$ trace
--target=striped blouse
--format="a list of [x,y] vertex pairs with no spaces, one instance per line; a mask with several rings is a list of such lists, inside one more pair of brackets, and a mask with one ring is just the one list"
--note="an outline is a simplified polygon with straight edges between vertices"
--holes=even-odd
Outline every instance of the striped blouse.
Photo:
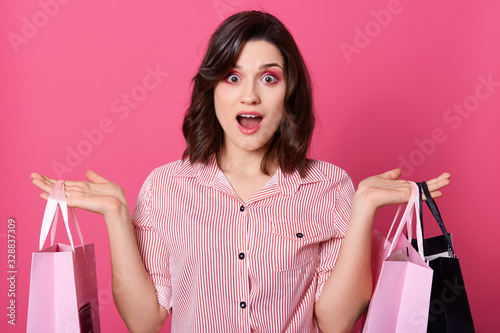
[[319,299],[323,286],[334,267],[348,224],[354,191],[351,179],[342,169],[325,162],[312,160],[306,178],[301,178],[298,172],[284,174],[279,168],[263,188],[245,203],[238,198],[213,156],[209,164],[191,164],[187,161],[177,161],[155,169],[146,180],[140,192],[132,218],[136,237],[143,261],[156,289],[159,303],[172,313],[172,332],[319,332],[314,315],[314,303]]

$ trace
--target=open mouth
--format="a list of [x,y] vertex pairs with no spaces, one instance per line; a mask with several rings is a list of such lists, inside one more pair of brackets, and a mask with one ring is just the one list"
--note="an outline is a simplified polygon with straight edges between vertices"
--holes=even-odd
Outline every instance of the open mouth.
[[263,118],[261,116],[255,115],[251,115],[243,114],[237,116],[237,120],[242,127],[247,129],[251,129],[259,125]]

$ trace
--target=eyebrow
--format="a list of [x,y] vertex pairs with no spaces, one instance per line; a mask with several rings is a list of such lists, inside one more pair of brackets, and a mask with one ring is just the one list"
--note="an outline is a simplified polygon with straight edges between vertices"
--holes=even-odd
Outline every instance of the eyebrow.
[[[267,69],[271,67],[278,67],[283,70],[284,70],[282,66],[277,63],[270,63],[268,64],[264,64],[259,67],[260,70],[265,69]],[[242,69],[242,66],[237,64],[236,64],[232,66],[234,67],[232,68],[238,69]]]

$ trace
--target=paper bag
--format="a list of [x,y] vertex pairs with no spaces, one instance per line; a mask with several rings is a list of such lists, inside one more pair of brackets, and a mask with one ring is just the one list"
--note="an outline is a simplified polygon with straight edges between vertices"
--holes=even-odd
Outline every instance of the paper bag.
[[[412,194],[396,231],[394,238],[390,241],[378,233],[374,233],[372,251],[372,256],[374,284],[374,291],[371,299],[362,333],[420,332],[426,333],[433,270],[426,264],[422,251],[418,253],[411,245],[412,221],[415,209],[418,209],[418,188],[415,183],[411,182],[412,188]],[[417,240],[422,243],[422,233],[417,224]],[[390,235],[399,214],[399,210],[389,232]],[[403,230],[406,225],[408,237],[403,234]]]
[[[100,333],[98,297],[94,245],[88,244],[74,247],[68,224],[67,208],[64,195],[64,186],[60,180],[51,192],[47,205],[42,223],[42,229],[39,248],[42,248],[51,225],[52,225],[51,246],[42,250],[33,253],[32,259],[28,310],[27,333],[47,332],[54,333],[63,332]],[[54,244],[55,229],[57,225],[57,206],[58,202],[61,207],[71,245]],[[73,211],[71,212],[82,244],[83,240]]]

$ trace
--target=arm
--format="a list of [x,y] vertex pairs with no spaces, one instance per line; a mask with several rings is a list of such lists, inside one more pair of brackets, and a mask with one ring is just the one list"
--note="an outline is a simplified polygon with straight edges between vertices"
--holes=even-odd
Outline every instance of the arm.
[[[132,332],[152,332],[159,331],[168,315],[167,309],[158,304],[156,291],[149,275],[144,267],[135,239],[128,206],[123,189],[118,185],[108,181],[90,170],[86,175],[90,182],[78,181],[65,181],[65,193],[69,207],[76,207],[103,215],[109,235],[112,271],[112,284],[114,300],[118,310],[128,328]],[[32,176],[34,184],[45,192],[40,195],[46,200],[56,180],[41,175],[33,172]]]
[[[403,180],[397,180],[402,173],[397,169],[362,180],[353,198],[350,223],[334,269],[324,286],[320,298],[315,306],[315,315],[319,326],[323,332],[350,332],[359,318],[367,308],[372,292],[371,261],[371,240],[374,217],[378,209],[383,206],[407,202],[411,193],[411,188],[408,182]],[[427,182],[430,191],[433,198],[441,196],[439,189],[449,184],[450,175],[446,173]]]

